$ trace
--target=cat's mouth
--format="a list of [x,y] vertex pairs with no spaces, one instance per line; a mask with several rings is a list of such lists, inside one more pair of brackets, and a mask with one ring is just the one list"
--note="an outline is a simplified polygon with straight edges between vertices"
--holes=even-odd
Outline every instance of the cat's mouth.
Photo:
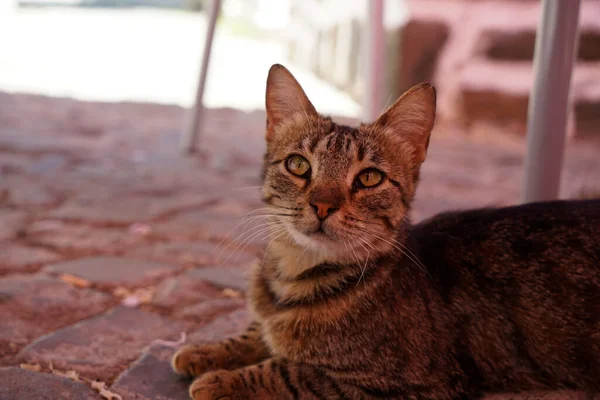
[[325,241],[333,241],[333,240],[326,232],[321,229],[319,230],[306,235],[310,238],[314,240]]
[[290,235],[298,245],[310,248],[317,249],[331,248],[332,246],[337,247],[336,245],[338,241],[325,224],[319,223],[319,225],[314,227],[311,229],[302,229],[298,226],[288,225],[287,230]]
[[305,231],[304,234],[312,238],[319,239],[323,240],[321,239],[335,240],[335,235],[333,235],[331,231],[331,227],[327,227],[324,222],[319,222],[315,228]]

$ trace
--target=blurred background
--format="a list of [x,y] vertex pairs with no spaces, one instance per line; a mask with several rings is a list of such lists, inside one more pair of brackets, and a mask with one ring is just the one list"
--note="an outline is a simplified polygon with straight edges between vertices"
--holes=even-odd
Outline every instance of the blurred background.
[[[168,360],[178,341],[161,348],[146,347],[157,339],[175,341],[185,331],[189,341],[209,340],[239,331],[246,324],[244,272],[267,242],[268,230],[261,224],[260,173],[264,146],[264,95],[267,72],[272,63],[284,63],[297,78],[318,110],[340,122],[356,124],[371,100],[366,92],[366,27],[368,0],[224,0],[215,34],[197,140],[198,152],[189,155],[182,151],[183,134],[189,128],[206,36],[209,4],[203,0],[0,0],[0,320],[0,380],[12,385],[0,393],[27,394],[23,399],[64,398],[62,377],[31,372],[53,369],[105,382],[105,388],[129,399],[188,399],[186,384],[172,375]],[[381,105],[388,105],[413,84],[430,80],[438,89],[438,115],[411,215],[415,222],[444,210],[521,203],[528,99],[533,82],[533,55],[540,10],[539,0],[386,0],[384,4],[385,46],[383,54]],[[581,0],[579,49],[573,75],[566,148],[561,177],[560,198],[600,196],[600,0]]]
[[[206,26],[206,12],[209,2],[198,0],[68,0],[49,1],[34,0],[2,0],[0,31],[3,52],[0,56],[0,90],[76,98],[81,100],[154,102],[188,107],[192,105],[200,66]],[[296,45],[291,33],[293,1],[234,0],[224,1],[213,48],[205,103],[206,107],[233,107],[245,110],[261,109],[264,105],[264,83],[268,69],[275,61],[289,64],[290,58],[305,58],[299,53],[304,49]],[[317,75],[315,66],[296,61],[300,79],[313,96],[323,98],[324,112],[345,115],[357,115],[359,108],[352,94],[336,87],[333,82]],[[316,40],[312,35],[321,35],[309,19],[299,21],[310,31],[310,41]],[[306,37],[305,45],[314,46]]]
[[[2,39],[0,90],[89,100],[154,102],[188,107],[193,103],[204,41],[207,0],[4,0],[1,6],[0,35]],[[443,118],[461,122],[466,128],[482,122],[501,127],[507,134],[524,133],[528,95],[533,81],[532,64],[536,30],[539,23],[539,0],[494,0],[387,0],[385,5],[386,46],[385,65],[385,98],[392,101],[411,85],[426,80],[433,81],[440,93],[440,114]],[[232,107],[244,110],[262,109],[264,100],[264,79],[269,66],[275,62],[289,65],[323,113],[360,118],[364,96],[365,22],[367,1],[319,0],[225,0],[219,20],[205,98],[206,107]],[[579,136],[597,136],[600,125],[600,7],[596,0],[584,0],[580,17],[580,43],[573,83],[575,134]]]

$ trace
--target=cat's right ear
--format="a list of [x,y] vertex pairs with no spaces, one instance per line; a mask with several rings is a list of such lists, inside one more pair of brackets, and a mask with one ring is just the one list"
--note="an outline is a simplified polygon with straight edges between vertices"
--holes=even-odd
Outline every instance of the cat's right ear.
[[286,68],[279,64],[275,64],[270,68],[267,80],[266,95],[266,106],[267,122],[266,137],[267,141],[272,140],[277,127],[286,121],[302,115],[316,116],[317,112],[300,85],[294,77]]

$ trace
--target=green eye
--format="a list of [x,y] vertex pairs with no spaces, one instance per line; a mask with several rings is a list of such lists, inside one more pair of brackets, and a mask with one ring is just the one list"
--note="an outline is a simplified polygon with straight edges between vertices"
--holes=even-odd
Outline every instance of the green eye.
[[287,159],[286,166],[289,172],[295,175],[300,176],[304,176],[310,169],[310,165],[308,161],[304,157],[297,155],[292,155]]
[[364,171],[359,175],[357,179],[360,186],[367,188],[376,186],[382,182],[384,176],[382,172],[373,168],[371,168]]

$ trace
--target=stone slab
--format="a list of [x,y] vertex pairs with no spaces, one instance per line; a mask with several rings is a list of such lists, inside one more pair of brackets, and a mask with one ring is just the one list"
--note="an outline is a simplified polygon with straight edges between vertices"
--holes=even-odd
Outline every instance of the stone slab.
[[28,272],[36,269],[43,265],[55,262],[61,259],[60,255],[45,248],[39,247],[28,246],[13,242],[8,242],[4,243],[0,243],[0,274],[24,272]]
[[100,286],[117,286],[121,285],[130,286],[135,286],[154,281],[157,279],[174,272],[179,268],[177,265],[140,260],[128,258],[104,256],[92,256],[54,264],[47,266],[44,270],[51,273],[66,274],[71,274],[89,281]]
[[3,321],[0,325],[0,356],[13,354],[20,348],[35,338],[49,332],[102,312],[114,301],[111,297],[103,293],[90,289],[77,289],[61,281],[42,274],[34,275],[14,275],[0,279],[0,314]]
[[125,254],[129,256],[141,259],[152,260],[163,262],[176,262],[181,264],[208,265],[232,264],[241,265],[247,264],[256,259],[256,252],[252,251],[243,251],[234,244],[228,245],[228,243],[221,244],[204,241],[176,241],[156,242],[148,245],[144,245],[127,250]]
[[174,309],[208,300],[219,296],[220,290],[209,283],[201,280],[192,279],[185,273],[178,276],[170,277],[162,281],[157,287],[151,301],[152,305],[162,308],[170,309]]
[[188,389],[191,381],[185,379],[174,373],[170,365],[170,361],[174,352],[173,348],[162,346],[154,346],[148,350],[124,372],[119,376],[111,387],[111,391],[121,394],[125,398],[133,398],[147,400],[189,400]]
[[204,265],[216,262],[217,254],[215,253],[216,245],[212,243],[200,241],[191,242],[174,240],[176,241],[171,241],[157,242],[147,245],[143,245],[127,250],[125,254],[131,257],[147,260],[152,260],[162,262],[176,262],[182,264],[195,264]]
[[230,288],[245,292],[247,291],[248,286],[247,271],[245,268],[235,267],[229,267],[225,266],[221,267],[217,266],[218,267],[203,267],[190,270],[186,272],[186,276],[195,280],[202,280],[224,288]]
[[117,193],[113,195],[95,199],[79,198],[71,200],[49,214],[52,218],[110,224],[129,224],[137,222],[148,222],[167,214],[182,209],[194,207],[199,207],[204,204],[210,203],[214,200],[207,194],[203,195],[183,192],[169,196],[150,196],[137,194]]
[[[174,373],[171,368],[170,361],[175,349],[163,346],[154,346],[146,351],[143,355],[116,379],[111,389],[127,398],[136,398],[158,400],[187,400],[190,381],[184,379]],[[198,343],[223,339],[241,332],[246,328],[249,322],[249,315],[247,311],[240,310],[220,317],[204,327],[188,336],[188,343]]]
[[0,399],[5,400],[87,400],[98,399],[98,395],[93,392],[89,387],[80,382],[76,382],[64,377],[30,371],[14,367],[0,368]]
[[183,326],[176,322],[144,311],[119,306],[105,314],[62,329],[40,338],[25,348],[19,353],[19,357],[30,362],[52,362],[56,368],[67,370],[74,369],[90,379],[110,380],[127,367],[129,363],[137,358],[146,346],[156,339],[169,340],[176,340],[183,330]]
[[[0,208],[0,220],[2,222],[0,225],[0,241],[15,239],[18,235],[18,233],[24,229],[26,221],[27,214],[22,211],[13,210],[6,208]],[[2,206],[2,198],[9,195],[6,194],[10,192],[3,192],[1,185],[0,187],[0,207]]]
[[237,291],[245,292],[247,288],[246,272],[244,268],[236,267],[202,267],[188,270],[183,274],[165,279],[156,289],[155,293],[152,300],[152,304],[165,308],[171,308],[188,306],[219,297],[225,288],[233,289]]
[[21,173],[26,170],[33,161],[36,158],[31,155],[20,153],[4,153],[0,159],[0,173],[2,173],[4,177],[15,174],[15,175]]
[[76,254],[91,253],[96,253],[100,252],[114,254],[121,252],[127,247],[135,245],[144,240],[143,236],[130,233],[127,228],[92,227],[87,225],[71,224],[66,224],[56,220],[43,220],[31,223],[27,229],[28,240],[33,241],[34,243],[58,249],[68,252],[76,252]]
[[[226,240],[231,241],[240,236],[250,227],[260,222],[260,213],[251,211],[260,208],[259,197],[256,193],[256,200],[252,197],[245,199],[248,193],[241,193],[247,191],[243,188],[237,191],[233,189],[230,194],[233,199],[223,201],[205,209],[198,209],[183,211],[162,222],[155,224],[154,228],[158,233],[176,237],[192,239]],[[250,245],[260,244],[260,240],[253,240]],[[253,193],[259,191],[255,187],[251,187]],[[252,207],[251,202],[255,203]]]
[[53,188],[48,183],[43,180],[37,179],[31,179],[26,176],[18,174],[3,178],[0,187],[7,187],[7,200],[8,204],[19,209],[31,211],[48,209],[54,207],[60,203],[61,199],[61,193]]

